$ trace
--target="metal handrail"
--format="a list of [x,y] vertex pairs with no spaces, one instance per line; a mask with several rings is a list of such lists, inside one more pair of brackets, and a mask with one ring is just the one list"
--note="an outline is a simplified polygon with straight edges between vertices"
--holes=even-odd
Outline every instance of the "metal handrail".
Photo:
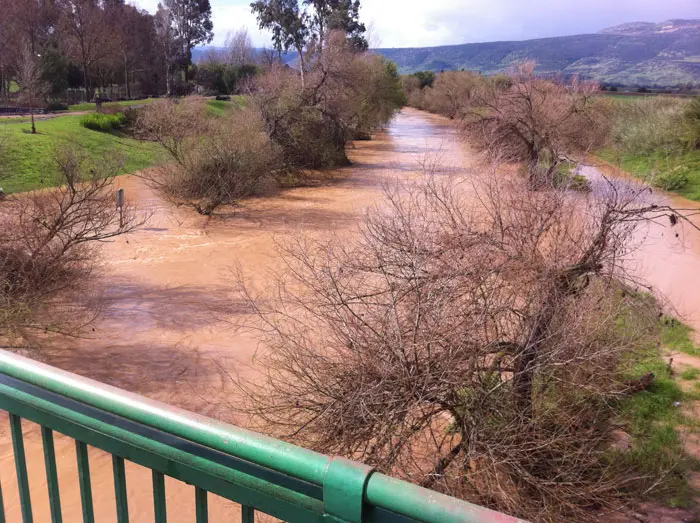
[[[381,474],[362,464],[341,458],[333,458],[266,436],[208,418],[55,368],[15,354],[0,350],[0,408],[10,411],[11,415],[24,417],[42,424],[54,424],[51,428],[80,440],[81,431],[91,434],[90,444],[97,446],[103,437],[105,450],[124,449],[122,458],[132,459],[161,472],[170,473],[155,457],[167,459],[184,467],[178,479],[204,478],[202,485],[194,485],[240,502],[233,486],[250,492],[253,500],[256,492],[264,499],[279,499],[282,509],[269,511],[258,503],[254,509],[278,516],[300,519],[313,513],[331,521],[411,521],[456,523],[515,522],[520,520]],[[294,511],[284,512],[289,507],[301,507],[298,517]]]

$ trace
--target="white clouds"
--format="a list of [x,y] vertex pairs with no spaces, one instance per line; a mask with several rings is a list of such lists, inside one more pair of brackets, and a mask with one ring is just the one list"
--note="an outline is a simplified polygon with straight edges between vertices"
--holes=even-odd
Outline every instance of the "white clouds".
[[[361,16],[365,23],[372,23],[374,32],[383,47],[416,47],[500,40],[513,40],[595,32],[605,27],[633,21],[659,22],[671,18],[700,18],[700,0],[567,0],[362,0]],[[260,31],[249,7],[250,0],[211,0],[215,34],[214,45],[222,45],[228,32],[247,27],[255,46],[270,45],[270,35]],[[154,13],[159,0],[136,0],[136,4]]]

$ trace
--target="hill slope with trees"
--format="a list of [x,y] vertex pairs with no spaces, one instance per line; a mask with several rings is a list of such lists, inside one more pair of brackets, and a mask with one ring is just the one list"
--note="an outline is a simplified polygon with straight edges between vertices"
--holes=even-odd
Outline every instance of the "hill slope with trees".
[[575,74],[609,83],[629,85],[661,85],[665,86],[700,82],[700,20],[670,20],[659,24],[633,23],[605,29],[598,33],[519,41],[493,42],[423,48],[378,49],[377,51],[396,63],[403,74],[429,69],[433,71],[464,69],[490,74],[501,72],[524,60],[536,60],[538,73],[554,73]]

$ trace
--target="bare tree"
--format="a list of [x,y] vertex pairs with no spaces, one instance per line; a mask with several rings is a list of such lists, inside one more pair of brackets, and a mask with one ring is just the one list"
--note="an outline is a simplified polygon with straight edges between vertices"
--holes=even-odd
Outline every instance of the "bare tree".
[[93,94],[92,77],[93,69],[103,60],[114,53],[117,40],[117,35],[114,27],[107,18],[104,11],[98,3],[93,0],[60,0],[61,11],[60,26],[62,37],[62,41],[71,57],[80,64],[83,72],[84,85],[89,100]]
[[492,81],[482,81],[480,89],[473,91],[470,101],[465,101],[464,124],[471,143],[505,161],[522,162],[526,164],[532,188],[555,184],[557,166],[563,161],[571,159],[571,155],[582,154],[606,143],[611,127],[611,121],[607,103],[599,97],[593,97],[599,90],[597,84],[575,80],[568,84],[561,82],[538,78],[534,74],[534,63],[526,63],[519,66],[513,74],[510,85]]
[[259,293],[245,285],[245,275],[238,275],[239,285],[258,321],[251,323],[262,331],[265,349],[254,359],[263,375],[247,381],[234,378],[247,400],[245,409],[260,429],[327,453],[345,455],[422,484],[536,521],[568,521],[594,518],[588,507],[614,506],[639,475],[607,454],[618,399],[644,386],[624,377],[642,346],[652,346],[657,309],[635,290],[623,262],[634,246],[634,233],[646,220],[665,219],[676,211],[644,203],[645,190],[631,190],[611,182],[601,191],[573,197],[560,190],[530,192],[525,181],[504,179],[492,174],[471,189],[431,174],[421,183],[388,185],[383,204],[368,212],[357,238],[337,237],[318,242],[299,236],[280,243],[279,252],[285,264],[273,287]]
[[11,195],[0,201],[0,320],[0,335],[5,338],[29,329],[47,329],[74,334],[94,317],[85,310],[90,304],[92,274],[99,257],[97,247],[103,242],[131,231],[143,223],[146,217],[138,215],[127,206],[120,210],[115,207],[113,184],[117,164],[103,159],[97,164],[93,164],[79,154],[69,150],[61,152],[57,158],[60,187],[56,189]]
[[43,69],[41,59],[41,55],[32,51],[31,45],[26,45],[23,49],[20,61],[18,67],[18,80],[21,90],[21,100],[29,106],[31,125],[31,130],[32,134],[36,134],[35,120],[34,116],[37,105],[41,103],[49,90],[49,87],[43,78]]
[[189,205],[202,215],[212,215],[216,209],[225,204],[234,205],[242,198],[253,194],[262,180],[275,176],[280,164],[277,149],[273,147],[264,131],[259,114],[252,109],[242,109],[220,118],[205,117],[203,106],[195,102],[165,103],[152,104],[141,112],[138,125],[142,132],[153,140],[159,142],[171,156],[172,163],[147,171],[143,175],[161,194],[174,203]]
[[254,56],[252,42],[246,28],[242,28],[234,33],[229,33],[227,36],[225,46],[227,50],[228,57],[228,63],[235,66],[241,66],[253,63],[254,61]]

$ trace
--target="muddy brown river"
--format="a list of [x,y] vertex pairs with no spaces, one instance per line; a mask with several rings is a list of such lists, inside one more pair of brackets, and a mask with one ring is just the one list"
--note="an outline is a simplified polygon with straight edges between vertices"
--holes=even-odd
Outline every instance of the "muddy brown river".
[[[100,281],[105,296],[105,311],[87,340],[56,340],[41,356],[48,363],[134,392],[221,419],[235,421],[225,404],[232,398],[227,375],[222,369],[247,372],[258,344],[255,334],[231,327],[243,311],[232,288],[231,268],[238,265],[253,285],[263,286],[280,262],[275,253],[274,240],[297,231],[322,235],[334,230],[353,230],[366,207],[379,200],[383,180],[420,175],[419,162],[427,155],[454,169],[458,175],[468,176],[475,160],[466,146],[457,140],[449,120],[406,108],[374,141],[357,143],[348,153],[354,165],[338,172],[335,181],[322,186],[289,190],[272,197],[250,200],[227,219],[207,219],[185,209],[177,209],[159,199],[138,177],[126,176],[119,181],[131,203],[153,214],[146,227],[105,246]],[[635,259],[635,269],[668,298],[685,320],[700,330],[700,233],[675,235],[665,228],[652,226]],[[74,448],[72,441],[57,435],[56,446],[64,522],[81,521]],[[50,521],[39,428],[24,422],[35,522]],[[110,457],[90,448],[91,468],[97,521],[116,521]],[[135,523],[153,521],[150,472],[132,464],[126,465],[130,520]],[[8,523],[21,521],[12,453],[7,424],[0,424],[0,477]],[[194,521],[194,488],[166,479],[169,522]],[[237,507],[211,496],[210,521],[238,521]],[[699,208],[698,203],[660,195],[677,206]]]

